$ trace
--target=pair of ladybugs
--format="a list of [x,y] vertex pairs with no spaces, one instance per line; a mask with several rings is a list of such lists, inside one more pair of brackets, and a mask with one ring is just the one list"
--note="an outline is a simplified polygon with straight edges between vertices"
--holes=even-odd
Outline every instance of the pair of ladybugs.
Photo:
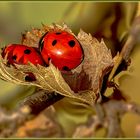
[[32,47],[24,46],[26,45],[14,44],[8,45],[4,50],[2,54],[3,54],[3,57],[7,56],[8,62],[11,64],[15,64],[13,63],[20,64],[27,64],[28,62],[29,61],[35,65],[39,64],[41,65],[45,65],[45,62],[48,66],[50,60],[58,69],[63,70],[70,70],[76,68],[82,61],[84,56],[83,51],[81,45],[77,39],[71,34],[65,31],[58,32],[52,31],[45,33],[41,38],[39,42],[39,49],[37,49]]

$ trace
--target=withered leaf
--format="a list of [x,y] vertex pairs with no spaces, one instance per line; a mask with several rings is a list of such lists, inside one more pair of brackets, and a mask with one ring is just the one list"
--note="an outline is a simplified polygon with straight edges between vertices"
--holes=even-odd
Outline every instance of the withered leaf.
[[42,30],[37,28],[33,28],[31,32],[27,31],[27,32],[22,34],[22,44],[25,45],[33,47],[37,47],[36,48],[38,47],[39,40],[41,37],[46,31],[47,30],[43,30],[42,28]]
[[113,61],[112,56],[110,51],[106,46],[103,40],[102,39],[100,43],[96,38],[94,38],[89,34],[88,34],[83,31],[81,29],[77,37],[77,38],[81,44],[84,51],[84,59],[82,63],[75,69],[71,72],[67,73],[62,73],[62,74],[64,78],[71,88],[72,89],[79,94],[79,92],[89,90],[93,91],[96,98],[97,100],[97,97],[100,97],[100,91],[102,84],[103,77],[108,73],[113,66]]
[[[4,59],[0,58],[0,74],[3,79],[17,84],[30,85],[34,85],[46,90],[50,91],[54,91],[60,94],[68,97],[75,98],[79,99],[84,102],[92,105],[97,99],[99,96],[99,94],[102,83],[103,76],[108,72],[109,68],[113,66],[113,60],[110,52],[103,41],[103,40],[100,42],[94,38],[89,34],[88,34],[81,30],[78,35],[79,36],[75,36],[65,23],[61,26],[56,24],[51,25],[53,26],[48,26],[44,25],[43,28],[39,29],[34,29],[30,32],[27,32],[24,36],[24,40],[23,38],[22,43],[25,45],[37,47],[40,38],[45,32],[50,31],[62,31],[64,30],[74,35],[82,45],[84,52],[84,59],[82,63],[75,69],[70,72],[66,73],[60,72],[54,65],[50,63],[49,67],[39,66],[41,65],[35,66],[33,64],[23,65],[16,65],[17,68],[11,66],[7,67]],[[30,72],[34,74],[36,78],[36,81],[29,82],[25,81],[25,78],[28,72]]]
[[81,29],[78,35],[78,39],[82,45],[84,52],[84,54],[85,56],[82,64],[73,71],[79,73],[82,71],[83,71],[88,75],[90,80],[91,80],[91,87],[95,93],[99,93],[102,83],[103,76],[109,71],[112,66],[113,68],[113,61],[112,56],[110,51],[106,46],[103,40],[102,39],[100,43],[96,38],[94,38],[89,34],[88,34],[83,31]]
[[41,29],[37,28],[32,28],[32,30],[30,31],[26,31],[26,32],[22,34],[22,44],[29,46],[36,47],[37,49],[39,42],[40,38],[47,32],[52,30],[53,32],[53,30],[58,31],[62,31],[64,30],[70,33],[72,33],[72,31],[68,28],[66,24],[63,23],[63,26],[61,26],[57,24],[54,23],[52,26],[49,26],[42,24],[43,27]]
[[[0,71],[1,77],[5,79],[7,81],[12,82],[16,84],[28,85],[32,85],[37,86],[45,90],[51,91],[55,91],[60,94],[68,97],[80,99],[80,100],[89,104],[92,104],[93,102],[92,94],[89,91],[88,93],[84,92],[81,94],[75,94],[74,92],[65,81],[62,76],[60,71],[52,64],[50,63],[49,67],[46,67],[38,65],[36,66],[30,63],[27,65],[16,65],[17,69],[12,66],[8,68],[4,62],[4,59],[1,58],[0,63]],[[25,81],[25,77],[27,72],[31,72],[35,75],[36,79],[36,81],[28,82]]]

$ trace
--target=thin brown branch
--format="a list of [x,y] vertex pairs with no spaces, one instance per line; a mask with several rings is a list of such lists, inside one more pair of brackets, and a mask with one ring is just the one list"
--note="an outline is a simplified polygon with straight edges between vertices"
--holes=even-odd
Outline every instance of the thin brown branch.
[[137,43],[140,41],[139,37],[140,31],[140,25],[139,27],[140,21],[140,17],[137,17],[134,21],[131,28],[129,32],[129,34],[128,38],[123,47],[120,53],[120,55],[119,53],[116,57],[116,61],[114,66],[109,76],[108,81],[111,81],[115,74],[115,73],[117,70],[122,61],[125,60],[127,62],[129,58],[132,51],[136,44]]
[[34,137],[44,137],[51,138],[58,137],[56,138],[62,137],[60,138],[64,137],[64,133],[62,128],[58,121],[56,119],[56,113],[53,107],[48,107],[48,108],[44,110],[40,113],[31,119],[26,121],[23,125],[19,126],[15,134],[14,133],[15,137],[21,138]]
[[128,103],[123,105],[124,111],[129,112],[127,111],[134,113],[138,115],[140,115],[140,105],[139,105],[135,103]]
[[39,91],[38,91],[32,95],[24,99],[25,100],[21,102],[20,105],[28,105],[31,109],[31,113],[33,114],[37,114],[39,113],[46,108],[58,101],[63,98],[65,97],[55,92],[50,92],[42,90],[41,90]]
[[82,124],[77,127],[72,137],[75,138],[87,138],[95,136],[97,128],[101,125],[101,123],[99,119],[95,114],[94,116],[93,116],[90,118],[89,118],[87,123],[86,124]]
[[2,108],[0,108],[0,137],[8,137],[12,135],[12,134],[16,132],[17,128],[24,122],[28,119],[30,111],[29,107],[25,106],[22,107],[17,110],[10,112]]
[[[90,137],[94,137],[98,129],[102,128],[106,129],[106,132],[105,137],[113,137],[111,138],[118,137],[124,137],[124,133],[121,127],[121,120],[123,115],[128,112],[131,112],[135,114],[140,115],[140,105],[137,104],[132,102],[127,102],[123,100],[116,100],[112,99],[99,105],[99,103],[94,105],[96,111],[96,115],[94,115],[90,116],[87,122],[83,124],[81,124],[77,126],[73,135],[73,138],[79,138]],[[140,135],[140,125],[137,125],[136,128],[136,136],[139,137]]]
[[100,104],[96,105],[97,117],[101,119],[100,120],[102,127],[106,128],[107,132],[107,137],[123,137],[124,135],[124,134],[121,127],[121,121],[122,115],[123,115],[128,112],[131,112],[135,114],[140,115],[140,105],[136,104],[137,103],[127,102],[122,100],[118,101],[119,100],[112,100],[114,99],[110,100],[107,102],[102,103],[104,104]]
[[50,107],[46,109],[39,114],[33,116],[30,111],[30,108],[27,106],[22,106],[18,108],[18,109],[10,111],[3,109],[5,108],[0,108],[0,137],[4,137],[2,138],[14,136],[15,137],[63,137],[64,135],[63,131],[60,124],[56,121],[55,116],[55,111]]

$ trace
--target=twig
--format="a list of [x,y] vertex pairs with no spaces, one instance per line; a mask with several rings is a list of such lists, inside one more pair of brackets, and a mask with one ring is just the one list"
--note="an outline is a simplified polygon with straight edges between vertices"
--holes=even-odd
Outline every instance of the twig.
[[32,95],[24,99],[25,100],[21,102],[20,105],[28,105],[31,109],[31,113],[33,114],[37,114],[41,112],[43,110],[56,102],[61,99],[65,97],[55,92],[50,92],[42,90],[41,90],[39,91],[38,91]]
[[134,113],[138,115],[140,115],[140,105],[139,105],[135,103],[127,103],[123,105],[123,108],[125,112],[129,112],[127,111]]
[[125,60],[127,62],[131,53],[131,52],[135,46],[137,42],[138,43],[139,42],[140,26],[139,27],[140,21],[140,17],[137,17],[134,22],[129,32],[129,36],[120,53],[117,57],[116,59],[117,59],[113,68],[109,76],[108,81],[111,81],[114,76],[116,71],[120,64],[121,64],[122,60]]
[[107,137],[123,137],[124,135],[120,125],[121,123],[121,116],[124,112],[121,110],[119,110],[123,108],[119,108],[122,106],[122,101],[120,101],[110,100],[110,101],[104,104],[103,105],[104,110],[106,114],[106,118],[107,126],[106,125],[107,133]]
[[55,110],[51,107],[48,107],[48,108],[44,110],[40,113],[34,117],[29,120],[28,120],[22,125],[18,127],[17,132],[13,135],[19,138],[36,137],[44,137],[51,138],[58,137],[56,138],[62,137],[60,138],[64,137],[64,133],[62,128],[58,121],[56,119],[56,114]]
[[[140,105],[134,103],[128,102],[127,104],[127,102],[120,100],[122,101],[114,100],[109,100],[111,101],[106,102],[101,105],[100,106],[105,113],[104,120],[102,123],[104,128],[105,127],[107,130],[107,137],[123,137],[124,135],[124,134],[121,128],[121,121],[122,115],[126,114],[125,113],[129,112],[136,113],[134,114],[140,115]],[[101,118],[99,116],[97,117]],[[99,115],[99,113],[97,114]]]
[[76,129],[72,137],[75,138],[81,138],[82,137],[83,138],[88,137],[86,138],[93,137],[94,136],[97,129],[101,124],[101,123],[97,115],[92,116],[91,118],[89,118],[87,123],[82,125],[79,125]]
[[8,137],[12,135],[14,132],[15,134],[15,132],[20,125],[28,119],[30,111],[29,107],[25,106],[20,108],[19,109],[12,112],[9,112],[5,110],[2,108],[0,108],[0,137]]
[[14,135],[16,137],[44,137],[42,136],[51,137],[62,137],[64,136],[63,129],[62,129],[60,124],[56,121],[55,116],[55,112],[51,107],[46,109],[39,114],[33,116],[30,111],[30,108],[27,106],[22,106],[15,110],[12,110],[11,112],[2,108],[0,108],[0,137],[9,137]]

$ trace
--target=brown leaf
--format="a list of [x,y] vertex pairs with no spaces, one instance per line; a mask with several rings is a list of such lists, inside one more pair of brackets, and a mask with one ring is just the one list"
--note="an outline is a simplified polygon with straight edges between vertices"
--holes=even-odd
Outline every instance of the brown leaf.
[[[1,77],[4,77],[6,81],[8,81],[17,84],[28,85],[32,85],[37,86],[50,92],[54,91],[64,96],[68,96],[67,97],[80,99],[80,100],[89,104],[93,104],[94,100],[94,98],[96,99],[96,97],[93,97],[92,92],[84,92],[80,94],[75,94],[74,92],[65,81],[62,76],[60,71],[52,64],[50,63],[49,67],[39,66],[41,65],[36,66],[30,63],[27,65],[16,65],[17,69],[16,68],[12,66],[8,67],[4,61],[5,60],[1,58],[0,61],[0,71]],[[26,74],[27,72],[31,72],[35,75],[36,79],[36,81],[28,82],[25,81]]]
[[[110,52],[107,48],[103,41],[99,42],[89,34],[89,35],[83,31],[81,30],[77,37],[73,34],[71,30],[70,30],[65,23],[62,27],[56,24],[51,25],[53,26],[48,26],[44,25],[42,29],[34,29],[30,32],[28,32],[24,35],[23,44],[36,47],[38,43],[40,38],[45,32],[53,30],[58,31],[62,31],[64,30],[72,34],[78,39],[82,46],[84,51],[84,59],[80,66],[78,67],[74,70],[70,72],[66,73],[61,73],[54,65],[50,63],[49,67],[39,66],[41,65],[35,66],[33,64],[25,65],[16,65],[17,69],[11,66],[12,67],[8,67],[4,64],[6,64],[2,58],[1,57],[0,64],[0,73],[2,78],[6,80],[17,84],[30,85],[34,85],[51,92],[54,91],[62,95],[67,97],[79,99],[84,102],[92,105],[99,97],[99,94],[102,83],[103,76],[108,72],[109,68],[113,66],[113,62],[112,57]],[[27,72],[33,73],[36,77],[36,81],[29,82],[25,81],[25,78],[27,74]]]
[[66,81],[75,92],[79,92],[85,90],[92,90],[97,97],[100,92],[100,90],[102,86],[102,82],[104,75],[106,75],[113,66],[113,61],[111,53],[106,46],[103,40],[102,39],[100,43],[96,38],[94,38],[89,34],[85,33],[84,31],[80,30],[80,31],[77,38],[80,42],[82,45],[84,52],[84,59],[81,65],[80,65],[70,73],[64,73],[63,76]]
[[46,31],[47,30],[43,30],[42,28],[42,30],[37,28],[33,28],[31,32],[28,31],[23,34],[22,35],[22,44],[25,45],[33,47],[36,47],[37,49],[39,41],[41,37]]
[[85,74],[87,73],[82,70],[80,73],[74,72],[62,72],[62,75],[65,80],[73,91],[78,94],[78,92],[89,90],[93,90],[91,88],[91,80],[89,79],[89,75]]
[[45,67],[38,65],[37,67],[31,64],[29,65],[31,66],[22,66],[18,67],[20,70],[24,70],[32,72],[35,76],[37,80],[34,83],[43,89],[51,91],[54,91],[64,96],[68,96],[67,97],[80,99],[80,100],[89,104],[93,104],[93,103],[96,98],[96,97],[92,95],[94,93],[91,91],[84,91],[78,94],[75,93],[69,86],[65,81],[61,74],[61,73],[54,65],[50,63],[49,67]]
[[26,31],[26,32],[22,34],[22,44],[29,46],[38,48],[39,41],[42,36],[47,32],[53,30],[58,31],[62,31],[64,30],[70,33],[72,33],[72,32],[67,26],[67,25],[63,23],[63,26],[58,25],[54,23],[52,26],[43,25],[42,23],[42,27],[43,26],[41,29],[37,28],[32,28],[32,30],[30,31]]
[[104,75],[108,72],[113,65],[113,61],[112,56],[110,51],[106,46],[103,40],[102,39],[100,43],[96,38],[94,38],[89,34],[88,34],[83,31],[81,29],[78,35],[78,39],[82,45],[84,50],[85,56],[83,63],[79,67],[75,69],[75,71],[79,71],[83,69],[86,73],[91,78],[92,84],[92,88],[94,92],[99,92],[101,87],[101,84],[100,84]]

